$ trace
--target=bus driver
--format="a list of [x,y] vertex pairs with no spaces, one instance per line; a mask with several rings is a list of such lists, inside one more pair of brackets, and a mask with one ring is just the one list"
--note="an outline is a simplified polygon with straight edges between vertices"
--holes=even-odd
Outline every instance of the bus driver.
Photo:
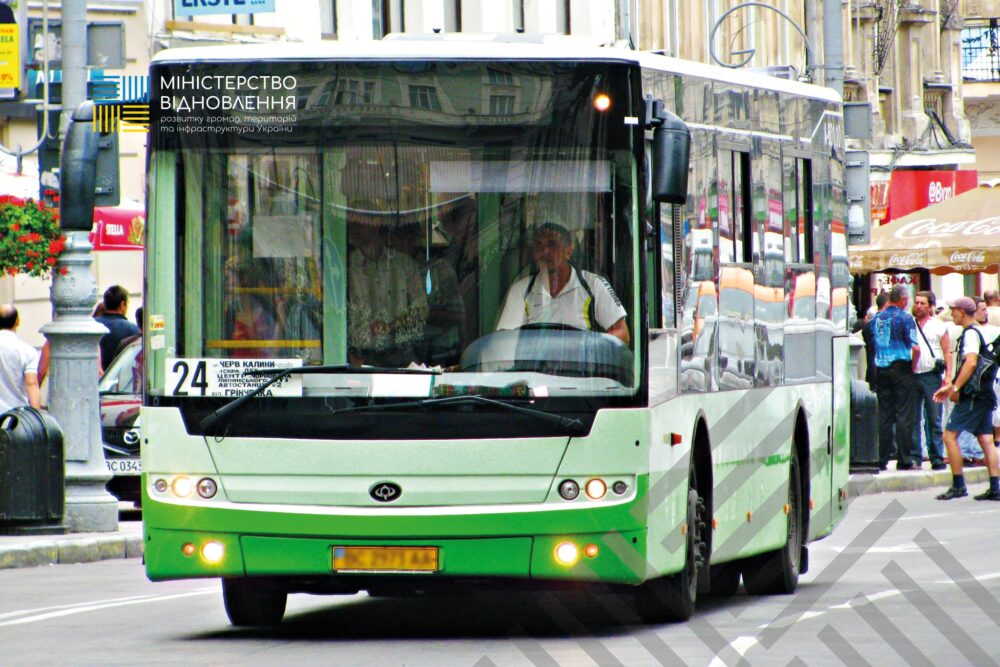
[[548,221],[535,229],[532,248],[537,271],[513,283],[508,291],[497,329],[513,329],[533,323],[552,323],[563,324],[585,330],[608,333],[628,344],[630,338],[625,318],[626,312],[608,281],[602,276],[576,268],[569,261],[573,251],[572,237],[566,227]]

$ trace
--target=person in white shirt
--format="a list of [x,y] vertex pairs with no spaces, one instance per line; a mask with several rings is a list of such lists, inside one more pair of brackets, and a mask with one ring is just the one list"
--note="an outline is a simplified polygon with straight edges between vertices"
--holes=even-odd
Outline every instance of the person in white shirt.
[[914,298],[913,314],[917,324],[920,352],[915,370],[915,388],[918,395],[918,413],[914,428],[914,443],[921,443],[920,415],[923,414],[924,433],[928,456],[933,470],[944,470],[947,466],[945,461],[942,434],[942,404],[933,400],[934,393],[953,376],[950,336],[945,324],[933,316],[936,300],[934,293],[930,291],[919,291]]
[[34,348],[18,338],[15,332],[19,324],[19,316],[16,308],[9,304],[2,304],[0,308],[0,412],[5,412],[17,406],[28,405],[34,408],[40,408],[40,396],[38,376],[39,354]]
[[538,271],[513,283],[507,293],[497,329],[514,329],[527,325],[539,323],[562,324],[584,330],[608,333],[629,344],[630,336],[625,318],[627,313],[608,281],[600,275],[578,269],[569,262],[573,249],[572,237],[566,228],[556,223],[548,222],[536,227],[533,238],[533,255]]

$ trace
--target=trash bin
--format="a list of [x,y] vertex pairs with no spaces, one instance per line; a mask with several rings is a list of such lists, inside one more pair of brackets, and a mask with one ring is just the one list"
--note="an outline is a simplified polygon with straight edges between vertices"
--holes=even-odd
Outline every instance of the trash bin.
[[63,434],[56,420],[48,413],[26,406],[20,406],[0,415],[0,534],[31,533],[62,533],[67,531],[62,523],[64,513],[64,471]]
[[878,398],[869,388],[866,382],[851,378],[851,414],[850,461],[850,472],[877,471],[879,466],[878,418]]

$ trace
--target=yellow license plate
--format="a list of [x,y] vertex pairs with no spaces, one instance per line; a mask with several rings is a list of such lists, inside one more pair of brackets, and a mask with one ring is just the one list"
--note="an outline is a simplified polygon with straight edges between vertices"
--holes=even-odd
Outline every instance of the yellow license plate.
[[438,547],[378,547],[356,546],[334,546],[333,551],[333,569],[334,571],[433,572],[438,570]]

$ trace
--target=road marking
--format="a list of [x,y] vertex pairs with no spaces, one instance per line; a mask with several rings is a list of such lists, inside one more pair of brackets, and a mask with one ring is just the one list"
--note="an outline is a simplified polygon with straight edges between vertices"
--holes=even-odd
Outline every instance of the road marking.
[[[741,659],[745,656],[746,652],[759,643],[757,638],[750,636],[739,636],[728,644],[726,648],[732,648]],[[709,667],[727,667],[727,663],[722,660],[719,656],[715,656],[709,664]]]
[[[919,553],[921,549],[918,544],[912,543],[888,547],[872,547],[864,549],[863,553],[868,554],[892,554]],[[834,551],[838,552],[846,551],[845,547],[836,547],[830,547]]]
[[[864,595],[863,598],[869,604],[880,600],[896,596],[901,594],[900,590],[892,589],[868,595]],[[838,605],[831,606],[829,610],[838,609],[849,609],[857,603],[858,598],[856,598]]]
[[[1000,572],[991,573],[983,575],[975,576],[974,579],[978,581],[985,581],[992,580],[1000,578]],[[949,579],[950,580],[937,580],[932,583],[938,584],[953,585],[957,585],[957,581]]]
[[70,608],[66,608],[7,621],[0,623],[0,627],[10,626],[31,623],[77,614],[111,608],[151,602],[165,601],[215,593],[219,590],[216,586],[191,592],[160,596],[133,598],[129,598],[78,605]]
[[18,610],[9,612],[0,613],[0,619],[8,618],[54,610],[86,606],[96,604],[110,603],[150,598],[156,596],[152,594],[134,596],[105,600],[76,603],[48,606],[39,608]]
[[[952,512],[943,512],[939,513],[935,513],[919,515],[908,515],[900,518],[899,521],[920,520],[938,518],[945,518],[954,519],[956,513]],[[984,509],[982,510],[972,510],[962,513],[967,515],[982,514],[1000,513],[1000,509]]]

